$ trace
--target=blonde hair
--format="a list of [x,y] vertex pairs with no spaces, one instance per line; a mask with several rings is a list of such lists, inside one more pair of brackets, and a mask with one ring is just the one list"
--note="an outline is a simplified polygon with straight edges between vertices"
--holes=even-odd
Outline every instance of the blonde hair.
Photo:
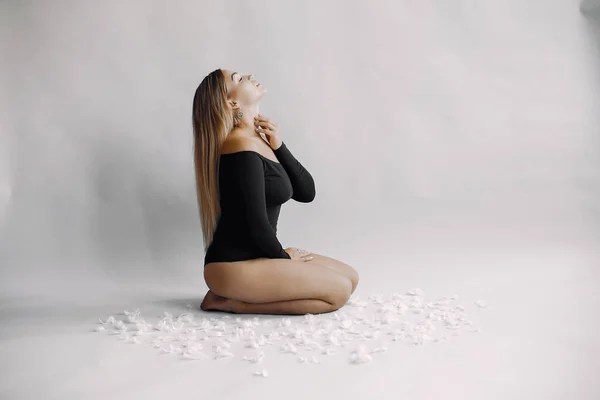
[[197,199],[204,242],[204,252],[208,249],[213,237],[221,212],[219,201],[219,164],[221,147],[227,136],[234,126],[234,118],[227,102],[228,96],[225,77],[221,69],[216,69],[204,78],[196,90],[193,102],[192,120],[194,141],[194,159]]

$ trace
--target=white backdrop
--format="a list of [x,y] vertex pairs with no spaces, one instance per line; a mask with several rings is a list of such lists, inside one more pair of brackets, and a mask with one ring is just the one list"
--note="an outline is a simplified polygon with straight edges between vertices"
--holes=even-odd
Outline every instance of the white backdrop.
[[[1,71],[0,76],[0,295],[11,300],[31,295],[72,296],[148,290],[190,290],[200,298],[206,291],[202,276],[204,254],[194,186],[191,120],[192,94],[205,75],[218,67],[255,75],[267,89],[260,111],[279,122],[284,143],[315,178],[317,194],[312,204],[286,203],[282,209],[277,232],[284,247],[296,246],[341,260],[355,267],[361,276],[360,290],[377,291],[415,282],[419,267],[431,270],[431,285],[445,286],[435,273],[469,262],[481,276],[501,277],[508,265],[537,257],[566,263],[555,282],[580,282],[569,288],[580,303],[599,305],[596,289],[600,276],[600,60],[592,17],[586,17],[575,0],[446,1],[420,0],[384,1],[6,1],[0,2]],[[528,286],[549,272],[543,262],[529,271]],[[518,267],[514,273],[507,281],[521,281]]]
[[218,67],[254,74],[268,89],[260,111],[280,122],[284,141],[316,179],[317,198],[309,205],[287,203],[282,211],[279,235],[284,247],[298,246],[375,271],[378,263],[401,264],[407,255],[418,253],[511,253],[567,246],[589,248],[600,243],[600,118],[599,69],[589,24],[572,1],[532,1],[486,2],[467,0],[452,3],[427,1],[365,2],[172,2],[6,1],[2,3],[3,33],[2,202],[1,281],[3,291],[52,290],[68,281],[68,287],[125,279],[202,283],[202,240],[195,198],[191,149],[191,100],[196,86],[207,73]]

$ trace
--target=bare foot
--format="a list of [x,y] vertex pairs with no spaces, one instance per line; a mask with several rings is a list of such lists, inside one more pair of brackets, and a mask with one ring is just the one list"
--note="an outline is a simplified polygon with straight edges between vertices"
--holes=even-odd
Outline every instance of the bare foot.
[[234,306],[237,301],[230,299],[214,294],[210,289],[206,294],[201,304],[200,308],[204,311],[217,311],[234,312]]

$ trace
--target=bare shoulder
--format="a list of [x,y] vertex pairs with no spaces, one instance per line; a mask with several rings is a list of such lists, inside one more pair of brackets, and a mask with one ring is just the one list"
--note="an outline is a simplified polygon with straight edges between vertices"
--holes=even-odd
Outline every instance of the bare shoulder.
[[221,154],[226,154],[238,152],[243,151],[252,151],[259,152],[258,145],[255,141],[250,138],[238,136],[239,137],[228,137],[223,144],[221,150]]

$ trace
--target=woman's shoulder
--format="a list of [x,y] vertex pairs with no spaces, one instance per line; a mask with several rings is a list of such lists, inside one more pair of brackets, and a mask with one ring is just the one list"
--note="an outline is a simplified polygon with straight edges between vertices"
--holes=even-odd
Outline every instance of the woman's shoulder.
[[247,137],[231,135],[226,138],[221,147],[221,154],[229,154],[244,151],[257,151],[258,147],[256,142],[252,139]]
[[252,138],[245,136],[234,136],[226,138],[226,139],[221,148],[221,155],[224,155],[238,153],[248,153],[251,155],[253,153],[271,160],[277,163],[277,159],[270,147],[264,143],[260,137]]

